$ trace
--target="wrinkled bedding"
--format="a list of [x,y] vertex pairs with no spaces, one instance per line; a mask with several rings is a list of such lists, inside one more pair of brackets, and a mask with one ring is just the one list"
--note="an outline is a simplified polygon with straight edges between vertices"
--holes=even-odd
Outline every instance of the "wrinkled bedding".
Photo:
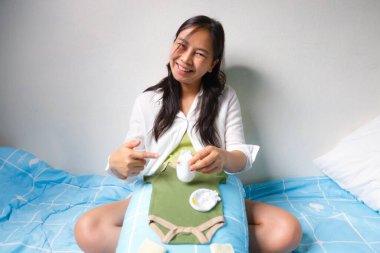
[[81,214],[95,206],[124,198],[131,193],[128,187],[120,181],[111,177],[97,176],[74,176],[62,170],[54,169],[31,154],[20,149],[8,148],[0,148],[0,252],[81,252],[74,239],[73,229],[76,221]]

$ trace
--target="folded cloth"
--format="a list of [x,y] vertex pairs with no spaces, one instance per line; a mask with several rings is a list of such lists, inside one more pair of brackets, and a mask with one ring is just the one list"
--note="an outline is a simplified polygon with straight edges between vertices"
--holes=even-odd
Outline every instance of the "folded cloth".
[[234,250],[231,244],[212,244],[210,245],[211,253],[234,253]]
[[138,253],[165,253],[166,251],[166,249],[162,246],[148,239],[144,239],[143,243],[140,246]]

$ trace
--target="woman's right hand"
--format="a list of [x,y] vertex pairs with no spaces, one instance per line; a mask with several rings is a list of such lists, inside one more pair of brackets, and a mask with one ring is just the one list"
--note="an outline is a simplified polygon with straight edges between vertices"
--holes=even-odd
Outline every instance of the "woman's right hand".
[[143,170],[146,163],[145,159],[150,158],[154,159],[158,157],[158,154],[143,151],[133,150],[141,144],[141,140],[133,140],[124,144],[118,149],[110,154],[109,159],[109,167],[115,175],[116,174],[119,178],[125,179],[130,176],[135,176],[139,174]]

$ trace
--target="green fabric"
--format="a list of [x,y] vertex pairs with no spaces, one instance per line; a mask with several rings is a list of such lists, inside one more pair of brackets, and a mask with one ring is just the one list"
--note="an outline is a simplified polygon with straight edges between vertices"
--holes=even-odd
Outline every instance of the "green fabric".
[[[145,181],[152,184],[152,193],[149,214],[157,216],[162,218],[169,222],[182,227],[195,227],[217,216],[223,216],[221,201],[211,210],[207,212],[200,212],[193,209],[190,204],[189,200],[191,193],[200,188],[205,188],[215,190],[220,194],[218,187],[219,183],[225,183],[227,176],[223,171],[215,174],[205,174],[197,172],[193,181],[189,183],[184,183],[177,179],[176,173],[176,169],[167,164],[167,162],[175,163],[181,150],[192,148],[191,143],[186,133],[179,146],[173,151],[164,164],[165,168],[160,168],[154,175],[145,178]],[[195,244],[200,242],[194,235],[189,233],[180,233],[173,238],[169,243],[174,244]],[[165,235],[168,231],[167,228],[160,226],[161,230]]]
[[191,152],[194,156],[195,152],[195,150],[192,145],[191,141],[187,133],[186,131],[180,143],[177,147],[177,148],[173,150],[171,154],[168,156],[163,164],[171,163],[174,164],[176,163],[182,149],[183,150],[191,150]]

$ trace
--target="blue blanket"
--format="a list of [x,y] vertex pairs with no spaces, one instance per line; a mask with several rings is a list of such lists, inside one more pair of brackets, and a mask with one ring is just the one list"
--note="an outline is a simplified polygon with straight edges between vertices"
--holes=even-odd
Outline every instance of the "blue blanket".
[[[120,181],[111,177],[89,175],[85,176],[76,176],[61,170],[57,170],[25,151],[13,148],[3,147],[0,151],[0,252],[81,252],[75,242],[73,231],[74,225],[78,217],[88,210],[96,206],[125,198],[131,194],[131,189]],[[380,252],[380,215],[367,207],[326,177],[308,177],[302,178],[280,180],[245,186],[247,198],[254,199],[282,207],[292,212],[301,221],[304,233],[301,244],[295,252],[326,252],[337,253]]]

